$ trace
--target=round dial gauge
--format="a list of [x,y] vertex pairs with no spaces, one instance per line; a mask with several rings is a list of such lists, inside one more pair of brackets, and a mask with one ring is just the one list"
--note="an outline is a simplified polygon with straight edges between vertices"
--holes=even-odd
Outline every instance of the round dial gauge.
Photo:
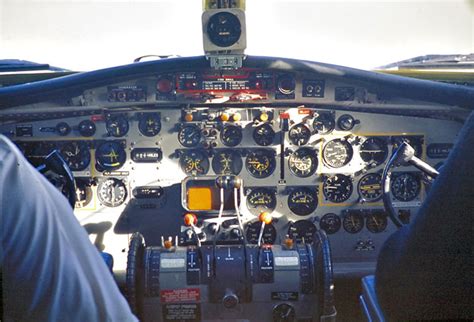
[[326,199],[332,202],[336,203],[340,203],[345,201],[349,199],[351,195],[353,190],[353,186],[352,181],[350,177],[345,175],[338,174],[333,176],[329,176],[324,180],[323,189],[324,195]]
[[96,167],[99,171],[108,170],[114,170],[120,168],[124,163],[126,159],[126,154],[124,149],[121,143],[114,141],[110,141],[102,144],[96,149],[95,155],[96,163]]
[[258,145],[265,146],[271,145],[273,142],[275,135],[275,133],[273,129],[270,124],[264,124],[255,128],[253,133],[253,137],[255,141]]
[[303,178],[308,177],[314,174],[317,168],[318,164],[317,157],[315,151],[308,148],[301,148],[291,154],[288,160],[288,164],[290,169],[292,173],[298,177],[302,177]]
[[290,142],[294,145],[301,146],[307,144],[311,137],[311,132],[307,126],[303,124],[297,124],[291,128],[288,134]]
[[328,213],[323,216],[320,221],[320,228],[326,232],[328,234],[333,234],[337,232],[341,227],[341,221],[340,217],[336,214],[332,213]]
[[[262,224],[261,222],[257,221],[258,222],[254,222],[247,227],[246,234],[247,242],[251,244],[257,244]],[[262,239],[264,244],[272,244],[275,242],[277,233],[275,227],[271,224],[267,224],[264,228]]]
[[249,193],[247,197],[247,204],[250,209],[253,213],[260,213],[264,211],[271,212],[275,209],[277,201],[276,199],[275,192],[269,189],[265,188],[256,188]]
[[360,180],[358,186],[358,191],[360,196],[364,201],[371,202],[379,200],[382,196],[382,178],[381,174],[375,173],[370,173],[363,176]]
[[186,174],[191,175],[204,175],[208,173],[209,167],[209,161],[205,153],[201,151],[197,150],[190,150],[184,152],[181,156],[179,161],[181,168]]
[[121,116],[113,116],[109,117],[106,121],[106,130],[109,136],[117,137],[121,137],[127,134],[129,130],[129,124],[127,119],[125,116],[119,115]]
[[96,127],[94,123],[92,121],[88,120],[82,120],[78,125],[78,130],[81,135],[85,137],[89,137],[94,135],[96,131]]
[[116,207],[121,205],[126,200],[127,194],[127,190],[123,181],[115,178],[109,178],[99,184],[97,190],[98,198],[100,202],[104,205],[108,207]]
[[201,139],[201,130],[195,125],[186,125],[179,131],[178,135],[178,139],[179,143],[185,147],[194,147],[194,146],[198,145]]
[[348,212],[347,212],[343,219],[342,225],[345,230],[350,233],[353,234],[360,232],[363,228],[364,224],[364,219],[362,214],[358,211],[350,211]]
[[271,175],[275,171],[276,162],[273,151],[260,149],[249,153],[247,157],[245,162],[246,168],[253,177],[260,178],[265,178]]
[[379,211],[375,212],[373,212],[369,214],[366,218],[366,226],[369,231],[373,233],[379,233],[384,231],[387,227],[387,217],[383,212]]
[[77,178],[75,179],[76,187],[76,199],[75,208],[82,208],[88,205],[92,199],[93,194],[89,180],[81,178]]
[[87,168],[90,163],[91,157],[88,144],[84,142],[67,142],[61,149],[61,154],[65,160],[72,171],[81,171]]
[[339,168],[344,166],[348,164],[351,160],[353,155],[353,150],[351,144],[348,142],[340,139],[336,139],[328,142],[325,146],[323,150],[323,158],[326,164],[331,167],[335,168]]
[[381,164],[386,160],[388,153],[388,148],[386,143],[382,139],[378,138],[371,137],[364,141],[360,148],[359,152],[361,157],[363,161],[374,166],[377,166]]
[[318,204],[318,201],[316,197],[316,193],[308,188],[304,187],[300,187],[295,189],[289,194],[288,201],[288,206],[292,212],[299,216],[303,216],[308,215],[315,211]]
[[234,14],[227,12],[218,12],[210,17],[207,26],[207,34],[211,42],[215,45],[219,47],[228,47],[234,45],[239,39],[241,35],[241,24],[239,19]]
[[415,174],[411,173],[401,173],[394,176],[393,180],[391,184],[391,188],[393,195],[397,200],[406,202],[414,200],[418,196],[421,187],[419,178]]
[[315,225],[311,221],[305,220],[300,220],[290,224],[288,231],[289,238],[296,240],[297,243],[313,243],[313,236],[317,229]]
[[335,127],[335,119],[332,113],[326,112],[318,112],[320,113],[316,113],[316,115],[313,121],[313,126],[314,130],[316,130],[318,134],[322,135],[327,134],[333,131]]
[[224,127],[220,135],[221,140],[223,144],[227,146],[232,147],[236,146],[241,143],[242,139],[242,129],[239,127],[231,125],[229,125]]
[[161,122],[160,115],[155,113],[145,113],[147,114],[142,114],[139,119],[139,123],[138,125],[140,133],[144,135],[144,136],[151,137],[155,136],[160,132],[161,128]]
[[212,163],[212,167],[215,173],[221,175],[238,175],[242,168],[243,164],[241,156],[238,151],[229,150],[227,151],[221,151],[216,153],[213,158]]

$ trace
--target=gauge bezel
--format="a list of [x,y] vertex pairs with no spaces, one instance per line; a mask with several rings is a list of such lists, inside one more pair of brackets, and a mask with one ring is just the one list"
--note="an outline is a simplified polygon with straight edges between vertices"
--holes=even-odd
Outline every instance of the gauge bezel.
[[[325,199],[333,203],[342,203],[350,199],[351,196],[353,192],[353,184],[352,179],[350,176],[341,174],[336,174],[334,175],[329,175],[324,178],[323,187],[323,192]],[[350,188],[348,192],[344,193],[345,197],[341,200],[337,200],[332,197],[329,196],[327,192],[326,186],[329,181],[330,180],[335,179],[338,178],[342,178],[346,183],[348,182]]]
[[[312,189],[308,187],[302,186],[304,187],[297,187],[293,189],[288,195],[287,203],[289,208],[292,213],[298,216],[306,216],[310,215],[315,212],[318,206],[318,201],[317,190]],[[299,195],[303,195],[303,194],[312,198],[313,203],[311,204],[309,209],[305,209],[303,210],[299,209],[301,204],[295,204],[293,200],[291,200]]]
[[[276,168],[276,166],[275,151],[266,149],[256,149],[249,152],[246,157],[245,164],[246,169],[249,174],[253,177],[259,179],[261,179],[269,177],[273,174]],[[261,174],[255,173],[251,170],[252,165],[249,164],[249,159],[252,157],[260,157],[263,156],[267,158],[268,158],[269,164],[267,169],[263,171],[259,172]]]
[[[242,142],[243,137],[242,128],[238,126],[232,125],[225,125],[222,130],[220,134],[220,138],[222,143],[226,146],[230,147],[234,147],[238,145]],[[228,130],[237,131],[232,133],[236,134],[234,133],[239,133],[237,136],[237,140],[233,141],[230,142],[232,142],[231,144],[226,140],[227,136],[227,131],[230,131]],[[232,136],[232,140],[234,140],[234,136]]]
[[[178,133],[178,141],[182,146],[190,148],[190,147],[194,147],[198,146],[201,141],[202,137],[201,129],[196,125],[194,124],[187,124],[183,126],[182,126]],[[194,139],[190,141],[189,142],[185,140],[187,136],[188,138],[190,133],[186,134],[186,137],[182,137],[185,135],[186,129],[192,129],[192,133],[197,134],[196,139]]]
[[[414,172],[394,172],[392,175],[392,180],[390,186],[391,192],[393,196],[397,201],[404,202],[410,202],[416,199],[417,199],[420,194],[421,190],[421,180],[418,174]],[[416,189],[416,193],[412,195],[408,198],[404,198],[399,195],[394,188],[394,187],[396,183],[402,176],[407,176],[413,179],[414,179],[414,181],[417,185]]]
[[[387,142],[382,139],[383,138],[375,137],[369,137],[360,145],[359,152],[360,158],[366,163],[370,164],[372,166],[378,166],[384,163],[386,160],[388,156],[388,147]],[[364,151],[364,145],[368,144],[370,142],[374,142],[374,144],[378,145],[383,152],[383,158],[376,158],[367,159],[364,155],[369,154],[369,152],[362,152],[363,149]]]
[[[305,237],[304,244],[311,244],[313,241],[313,236],[317,229],[316,225],[312,222],[311,221],[306,219],[303,219],[290,223],[287,233],[289,237],[290,238],[294,240],[298,243],[302,243],[303,241],[301,235],[300,230],[304,229],[305,236],[306,235],[308,234],[308,228],[310,228],[311,227],[309,235]],[[296,230],[293,231],[292,232],[293,227]],[[295,231],[296,231],[297,236],[295,236]],[[312,229],[312,234],[311,232]]]
[[[310,149],[312,148],[303,147],[291,153],[288,158],[288,168],[290,169],[291,173],[300,178],[306,178],[312,176],[317,171],[318,165],[318,160],[316,150]],[[294,166],[295,158],[301,159],[301,156],[297,154],[304,154],[303,157],[309,157],[311,160],[311,164],[310,169],[307,173],[303,173],[298,169]]]
[[[189,149],[191,150],[186,150],[182,151],[180,156],[179,159],[179,164],[182,171],[187,175],[203,176],[205,175],[209,172],[210,164],[208,156],[206,152],[202,150],[198,149]],[[201,161],[203,172],[199,172],[191,170],[192,171],[187,171],[186,169],[185,158],[187,157],[191,157],[191,155],[194,159],[197,155]],[[195,168],[193,165],[193,169]]]
[[[159,134],[161,130],[162,125],[161,122],[161,117],[159,113],[142,113],[139,117],[138,128],[140,133],[145,136],[148,137],[153,137]],[[154,127],[149,130],[150,128],[148,122],[151,118],[154,122],[153,124],[155,124],[160,125]]]
[[[341,229],[342,223],[341,217],[334,213],[326,213],[326,214],[322,216],[319,223],[320,227],[320,229],[324,230],[327,234],[334,234],[338,232]],[[329,218],[336,220],[334,222],[336,226],[330,229],[325,229],[333,226],[326,226],[326,221]]]
[[[61,146],[60,153],[63,157],[72,171],[83,171],[89,167],[91,161],[91,157],[90,148],[87,142],[77,141],[68,141]],[[71,156],[66,155],[64,149],[75,144],[79,147],[79,151],[77,155],[71,157]],[[77,162],[72,162],[72,159],[78,158],[77,157],[81,159]]]
[[[246,197],[247,207],[248,208],[250,212],[255,212],[253,213],[258,214],[264,211],[270,213],[274,211],[277,205],[277,198],[276,193],[273,189],[265,187],[258,187],[256,188],[251,188]],[[251,205],[253,204],[249,201],[253,195],[257,195],[258,194],[265,194],[269,196],[270,196],[270,202],[269,206],[265,205],[264,206],[258,205]]]
[[[382,188],[382,175],[379,173],[367,173],[359,179],[358,185],[357,187],[359,196],[365,201],[368,202],[374,202],[379,201],[382,197],[383,193]],[[379,181],[380,185],[379,192],[377,197],[368,197],[362,192],[362,188],[363,181],[367,179],[367,178],[374,177],[374,176],[378,176],[380,180]]]
[[[268,146],[273,145],[273,142],[275,138],[276,134],[272,126],[268,123],[264,123],[254,128],[253,133],[252,135],[255,142],[257,144],[261,146]],[[267,133],[261,134],[257,133],[262,129]]]
[[[107,118],[105,123],[106,129],[108,135],[114,137],[122,137],[126,135],[128,133],[129,129],[129,123],[127,117],[124,115],[112,115]],[[118,133],[117,131],[110,130],[112,129],[112,124],[117,121],[117,128],[119,129]]]
[[[342,225],[343,229],[348,233],[352,234],[356,234],[360,232],[361,232],[365,225],[365,221],[362,212],[357,210],[358,211],[346,211],[344,215],[343,214]],[[346,225],[350,224],[349,223],[349,218],[351,217],[356,218],[358,222],[358,226],[351,226],[357,229],[348,228],[351,227]]]
[[[311,138],[312,133],[310,129],[305,124],[301,123],[299,123],[290,128],[288,132],[288,138],[291,143],[296,146],[303,146],[307,144]],[[299,137],[295,137],[294,130],[301,128],[300,132],[296,134]],[[302,141],[300,143],[299,139],[300,141],[302,137]]]
[[[314,130],[320,135],[325,135],[330,133],[334,130],[336,125],[335,116],[332,112],[324,111],[319,111],[321,112],[317,112],[316,111],[317,115],[313,120],[313,121],[312,125]],[[328,130],[322,131],[318,130],[318,125],[314,124],[319,121],[323,126],[327,126]]]
[[[98,171],[113,170],[117,170],[123,166],[127,158],[126,152],[122,142],[118,141],[104,141],[98,145],[95,152],[96,168]],[[109,164],[102,160],[102,156],[99,155],[101,152],[102,147],[107,146],[105,145],[114,146],[117,148],[117,163]]]
[[[354,150],[351,144],[346,140],[344,140],[340,138],[336,139],[334,139],[330,141],[329,141],[324,145],[322,155],[323,153],[323,160],[325,164],[329,167],[337,169],[346,166],[352,161],[354,153]],[[345,156],[346,156],[343,162],[341,163],[335,163],[335,161],[327,155],[327,149],[336,144],[341,144],[343,147],[345,151]]]
[[[97,196],[100,203],[105,206],[113,208],[121,206],[127,199],[128,195],[128,191],[125,182],[122,180],[115,178],[114,178],[109,177],[104,180],[100,182],[99,183],[97,187]],[[117,184],[123,188],[124,193],[117,204],[115,203],[111,203],[110,201],[103,199],[101,192],[100,193],[101,190],[107,182],[111,182],[112,181],[114,185]]]
[[[211,162],[212,168],[215,174],[222,175],[237,175],[242,171],[243,165],[242,156],[240,152],[236,150],[231,149],[228,149],[224,150],[219,150],[215,152]],[[231,170],[235,170],[236,171],[225,172],[217,171],[220,166],[220,161],[219,163],[218,157],[222,155],[223,154],[229,154],[231,158]]]

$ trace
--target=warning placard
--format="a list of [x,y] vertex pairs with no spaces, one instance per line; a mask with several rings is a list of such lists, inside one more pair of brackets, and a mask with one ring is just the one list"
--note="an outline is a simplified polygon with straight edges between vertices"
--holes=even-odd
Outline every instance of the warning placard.
[[198,321],[201,319],[200,304],[167,304],[162,306],[163,321],[174,321],[189,322]]
[[194,302],[200,302],[200,288],[189,288],[187,289],[180,289],[162,290],[160,291],[161,303],[180,303],[187,302],[185,303]]

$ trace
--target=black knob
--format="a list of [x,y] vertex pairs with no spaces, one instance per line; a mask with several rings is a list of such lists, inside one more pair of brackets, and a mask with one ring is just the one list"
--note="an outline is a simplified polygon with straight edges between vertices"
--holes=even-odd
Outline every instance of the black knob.
[[224,307],[229,308],[233,308],[239,303],[239,299],[237,295],[233,292],[229,291],[227,291],[222,300]]
[[56,131],[57,131],[59,135],[64,136],[68,135],[71,131],[71,127],[66,123],[65,122],[61,122],[56,125]]

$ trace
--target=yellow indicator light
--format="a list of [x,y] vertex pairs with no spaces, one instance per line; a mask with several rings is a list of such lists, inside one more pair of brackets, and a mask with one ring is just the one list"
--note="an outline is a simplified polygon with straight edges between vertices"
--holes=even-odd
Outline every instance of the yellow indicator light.
[[230,117],[229,118],[229,114],[225,113],[222,113],[220,117],[221,121],[228,121]]
[[233,114],[232,118],[234,122],[237,122],[241,120],[241,115],[240,113],[237,113]]
[[262,122],[266,122],[269,118],[268,114],[264,112],[263,111],[260,115],[260,119]]
[[188,190],[187,199],[187,203],[189,210],[203,211],[208,210],[212,210],[212,191],[210,187],[190,187]]

